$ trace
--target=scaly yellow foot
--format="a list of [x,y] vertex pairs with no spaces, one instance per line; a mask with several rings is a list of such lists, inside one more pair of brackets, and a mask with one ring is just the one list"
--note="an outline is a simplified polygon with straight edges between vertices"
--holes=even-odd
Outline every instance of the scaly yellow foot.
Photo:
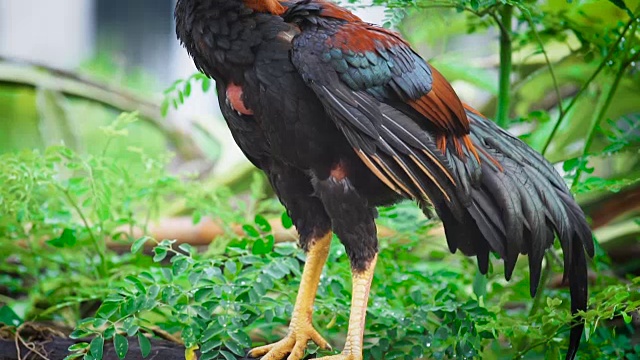
[[263,346],[252,349],[248,355],[255,358],[262,356],[261,360],[278,360],[283,359],[289,354],[286,360],[298,360],[303,358],[309,339],[325,350],[330,350],[331,348],[328,342],[309,324],[296,329],[290,328],[289,334],[283,339],[273,344]]
[[354,272],[352,275],[352,293],[351,312],[350,316],[347,336],[345,346],[341,354],[319,358],[319,360],[363,360],[363,343],[366,312],[371,283],[373,278],[375,266],[377,261],[377,254],[362,272]]
[[329,232],[323,236],[310,243],[298,293],[292,316],[288,334],[285,338],[275,343],[255,348],[249,352],[249,356],[256,358],[262,356],[262,360],[282,360],[289,354],[286,360],[297,360],[302,359],[309,340],[314,342],[323,349],[331,349],[329,343],[312,327],[312,320],[313,306],[323,266],[327,259],[333,233]]
[[340,355],[336,355],[318,358],[320,360],[362,360],[363,358],[361,355],[359,356],[351,354],[347,355],[343,354],[338,354]]

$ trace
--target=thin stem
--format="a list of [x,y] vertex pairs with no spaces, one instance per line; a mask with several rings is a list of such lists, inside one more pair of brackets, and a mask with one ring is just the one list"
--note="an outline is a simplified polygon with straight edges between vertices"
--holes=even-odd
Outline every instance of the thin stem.
[[548,149],[551,142],[555,136],[562,123],[566,118],[569,112],[583,93],[605,67],[607,63],[611,60],[615,53],[615,51],[626,33],[635,21],[633,19],[628,22],[615,43],[609,48],[607,56],[601,62],[596,70],[582,86],[576,95],[574,96],[569,104],[560,115],[546,141],[542,149],[541,154],[544,155]]
[[[524,349],[518,352],[513,358],[514,360],[517,359],[521,359],[526,353],[539,346],[544,345],[548,343],[552,340],[552,338],[548,338],[532,344],[528,346]],[[553,332],[557,334],[557,331]]]
[[529,12],[525,7],[519,7],[520,11],[525,17],[537,41],[544,56],[550,75],[551,76],[556,94],[559,112],[559,117],[564,117],[564,111],[562,105],[562,98],[559,87],[556,75],[543,42],[537,30]]
[[[582,155],[583,159],[588,154],[599,125],[605,116],[612,101],[622,78],[624,74],[624,70],[628,64],[625,61],[621,66],[610,88],[605,101],[603,105],[595,118],[588,135]],[[578,183],[584,167],[581,166],[576,169],[576,173],[571,186],[573,190]]]
[[507,127],[510,105],[510,95],[512,63],[512,45],[510,35],[513,13],[513,6],[505,4],[500,10],[500,59],[499,91],[496,118],[496,123],[501,127]]
[[80,217],[88,232],[93,244],[95,249],[99,256],[100,260],[100,274],[104,276],[108,273],[105,253],[104,249],[100,245],[100,243],[94,234],[88,221],[81,209],[68,190],[58,185],[55,186],[65,195],[68,200],[70,204],[76,211]]

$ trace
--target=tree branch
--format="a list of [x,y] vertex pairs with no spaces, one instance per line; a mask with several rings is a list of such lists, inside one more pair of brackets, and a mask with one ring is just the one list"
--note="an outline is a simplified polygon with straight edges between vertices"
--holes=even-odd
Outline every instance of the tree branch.
[[43,88],[62,93],[66,95],[93,101],[118,110],[131,112],[136,111],[140,114],[142,119],[160,130],[175,147],[176,153],[185,160],[193,160],[205,158],[204,154],[189,135],[162,117],[160,109],[160,99],[150,100],[129,90],[97,82],[84,76],[74,73],[32,63],[7,59],[0,56],[0,83],[27,85],[36,88]]

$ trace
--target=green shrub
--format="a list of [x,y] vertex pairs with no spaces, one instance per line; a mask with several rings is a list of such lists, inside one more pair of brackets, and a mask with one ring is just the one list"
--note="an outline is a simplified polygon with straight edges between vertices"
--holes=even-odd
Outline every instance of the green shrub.
[[[275,341],[284,334],[292,310],[305,254],[292,243],[275,243],[273,230],[265,217],[282,216],[284,226],[292,226],[280,207],[256,192],[249,202],[233,201],[228,191],[206,189],[197,181],[167,174],[165,161],[140,154],[139,160],[148,170],[143,174],[132,174],[106,151],[104,156],[80,156],[61,146],[47,149],[44,154],[26,151],[0,158],[0,180],[4,185],[0,191],[0,272],[0,284],[15,296],[0,313],[1,322],[51,320],[77,326],[72,338],[93,337],[93,341],[72,345],[70,358],[100,359],[105,341],[113,341],[120,356],[126,355],[129,341],[139,341],[143,353],[149,353],[150,343],[145,334],[152,334],[158,329],[178,335],[187,349],[202,351],[201,359],[229,359],[241,356],[252,345]],[[430,235],[439,223],[423,218],[410,202],[380,210],[380,224],[396,231],[394,236],[381,238],[381,250],[368,312],[365,352],[369,358],[377,359],[534,357],[542,352],[557,357],[565,347],[570,316],[567,289],[542,290],[538,303],[528,296],[528,268],[522,260],[511,283],[504,283],[499,265],[494,267],[488,277],[478,275],[474,261],[459,255],[449,255],[442,237]],[[582,345],[581,354],[594,358],[616,354],[632,357],[634,353],[630,330],[611,328],[604,323],[615,316],[631,323],[631,314],[640,307],[640,277],[624,283],[602,271],[592,287],[591,306],[587,314],[589,342]],[[184,198],[198,219],[206,215],[226,224],[242,223],[245,235],[239,237],[230,230],[203,252],[168,239],[132,238],[130,229],[146,226],[175,200]],[[329,263],[321,280],[313,322],[333,344],[339,344],[345,335],[350,299],[350,269],[343,247],[334,238]],[[106,131],[107,136],[121,136],[134,115],[124,115]],[[131,251],[119,255],[106,248],[107,239],[131,244]],[[546,271],[557,273],[562,270],[553,261]],[[154,246],[151,254],[141,251],[146,243]],[[606,267],[604,254],[596,260]]]

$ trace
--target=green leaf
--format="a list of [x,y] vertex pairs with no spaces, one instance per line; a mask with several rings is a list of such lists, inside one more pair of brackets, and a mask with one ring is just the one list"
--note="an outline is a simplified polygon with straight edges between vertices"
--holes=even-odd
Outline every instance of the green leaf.
[[104,339],[102,336],[97,336],[91,341],[90,346],[90,352],[93,356],[94,358],[99,360],[102,359],[103,355]]
[[213,339],[209,341],[205,341],[202,345],[200,350],[204,353],[212,351],[214,349],[219,348],[222,343],[222,342],[219,338],[217,339]]
[[289,216],[286,211],[284,212],[283,212],[281,216],[281,220],[282,224],[285,229],[290,229],[293,225],[292,219]]
[[161,105],[161,114],[164,118],[165,117],[169,114],[168,113],[170,105],[169,100],[168,98],[164,98]]
[[487,288],[488,280],[487,276],[482,274],[478,271],[476,271],[476,273],[474,277],[473,286],[473,290],[475,295],[479,298],[487,295]]
[[185,345],[185,347],[190,347],[194,345],[196,340],[196,336],[195,325],[189,325],[191,326],[187,326],[183,327],[181,334],[181,337]]
[[221,343],[215,343],[220,340],[219,339],[219,334],[224,330],[222,327],[218,326],[217,322],[215,322],[210,324],[210,328],[204,331],[200,340],[202,343],[214,342],[214,344],[210,345],[210,348],[218,347]]
[[104,222],[111,218],[111,210],[109,206],[108,207],[109,202],[103,202],[101,200],[97,206],[96,212],[100,221]]
[[624,1],[622,0],[608,0],[616,6],[623,10],[628,10],[628,8]]
[[140,327],[137,325],[133,325],[126,330],[127,336],[131,337],[137,334]]
[[194,300],[197,302],[202,302],[209,298],[209,297],[213,291],[213,289],[209,287],[204,287],[206,288],[201,288],[196,291],[194,295]]
[[202,212],[197,210],[195,210],[192,214],[192,222],[194,225],[200,223],[200,222],[202,219]]
[[24,322],[9,306],[5,305],[3,305],[0,309],[0,323],[5,324],[9,326],[14,326],[16,327],[20,325]]
[[130,275],[125,277],[125,281],[129,283],[133,284],[138,291],[143,294],[146,294],[146,288],[142,281],[137,278],[133,276]]
[[85,355],[82,353],[77,353],[75,354],[71,354],[66,356],[63,360],[70,360],[77,359]]
[[236,341],[232,340],[230,341],[224,341],[224,346],[228,349],[235,354],[239,356],[243,356],[244,354],[244,349]]
[[161,300],[166,303],[172,304],[174,301],[175,297],[174,292],[175,294],[173,287],[168,286],[163,289],[161,293]]
[[90,324],[96,320],[97,318],[90,317],[88,318],[82,319],[77,322],[76,325],[77,328],[84,328],[88,325],[86,324]]
[[238,358],[229,352],[222,350],[221,349],[220,354],[223,355],[226,360],[235,360]]
[[212,351],[204,353],[199,359],[200,360],[218,360],[219,358],[219,351],[215,350],[217,351]]
[[83,329],[75,329],[69,336],[69,338],[74,339],[83,338],[93,334],[93,332]]
[[123,321],[122,327],[125,331],[127,330],[135,324],[135,317],[132,316],[127,318]]
[[172,282],[174,277],[173,274],[172,270],[169,268],[164,267],[162,268],[161,269],[162,275],[165,281]]
[[272,236],[271,239],[264,239],[266,240],[260,239],[256,240],[254,244],[253,243],[252,252],[253,254],[258,255],[267,254],[272,252],[274,244],[274,240]]
[[151,239],[151,238],[147,236],[143,236],[143,237],[137,239],[132,243],[131,250],[132,253],[136,253],[143,247],[145,243]]
[[84,350],[89,348],[90,344],[86,342],[81,342],[72,345],[68,347],[68,351],[73,352],[81,350]]
[[249,336],[244,332],[240,330],[238,331],[229,333],[229,336],[234,340],[240,345],[243,347],[247,348],[251,346],[251,340]]
[[115,326],[113,325],[111,325],[104,331],[103,336],[106,339],[112,338],[116,332]]
[[211,318],[211,312],[203,306],[193,305],[192,308],[199,316],[200,317],[205,320],[210,320]]
[[50,240],[45,242],[50,245],[58,248],[73,247],[77,243],[77,239],[75,235],[75,230],[71,229],[65,228],[62,233],[60,237]]
[[191,245],[187,243],[186,243],[178,245],[178,248],[183,251],[189,255],[193,255],[196,253],[196,249]]
[[138,337],[138,342],[140,347],[141,353],[143,358],[146,358],[149,354],[151,350],[151,344],[149,339],[140,332],[139,331],[137,335]]
[[231,260],[229,260],[224,263],[225,268],[225,272],[227,272],[231,274],[236,274],[237,272],[237,266],[235,262]]
[[273,229],[272,228],[270,224],[266,218],[261,215],[256,215],[254,220],[256,224],[262,232],[269,232]]
[[125,358],[128,351],[129,344],[128,343],[128,339],[125,337],[119,334],[115,334],[113,341],[115,351],[118,357],[118,358],[123,359]]
[[154,284],[155,285],[150,286],[147,292],[147,296],[151,299],[156,299],[158,294],[159,294],[160,288],[158,285]]
[[106,319],[110,317],[117,311],[120,304],[120,302],[108,301],[104,301],[101,305],[97,311],[96,316]]
[[154,254],[153,261],[155,262],[159,262],[165,259],[167,255],[167,249],[162,247],[155,247],[154,250],[155,256]]
[[555,298],[547,297],[546,301],[549,308],[554,308],[561,304],[562,302],[562,300],[558,298]]
[[96,328],[100,328],[106,324],[107,320],[103,318],[95,318],[92,322],[93,327]]
[[174,276],[178,276],[185,272],[189,266],[189,263],[186,257],[180,257],[173,263],[172,270]]
[[206,78],[202,79],[202,91],[206,93],[210,88],[211,86],[211,81],[209,78]]
[[267,323],[271,323],[272,322],[275,315],[273,311],[274,310],[268,309],[264,312],[265,319]]
[[255,238],[257,238],[261,236],[260,232],[254,227],[252,225],[246,224],[242,226],[242,227],[245,233],[249,236]]

